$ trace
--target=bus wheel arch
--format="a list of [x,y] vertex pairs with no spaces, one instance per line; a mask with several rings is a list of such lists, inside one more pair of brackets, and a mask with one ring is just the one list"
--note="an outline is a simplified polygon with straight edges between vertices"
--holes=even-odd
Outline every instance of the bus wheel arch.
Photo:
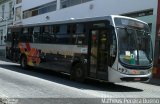
[[83,63],[76,61],[78,62],[74,62],[72,65],[72,67],[70,73],[71,74],[70,77],[72,80],[75,80],[79,82],[84,82],[84,81],[86,77],[86,71]]
[[28,66],[27,61],[27,56],[24,54],[22,54],[20,58],[20,65],[23,69],[27,69]]

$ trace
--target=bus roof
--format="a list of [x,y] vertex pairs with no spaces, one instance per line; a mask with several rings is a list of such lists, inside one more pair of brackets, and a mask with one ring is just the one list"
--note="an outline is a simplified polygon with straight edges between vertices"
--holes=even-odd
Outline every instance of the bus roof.
[[102,21],[107,19],[111,19],[110,20],[117,17],[118,19],[118,17],[121,18],[131,19],[137,21],[147,24],[148,23],[146,23],[142,21],[137,19],[124,16],[116,15],[110,15],[110,16],[96,17],[91,17],[93,18],[88,17],[84,18],[80,18],[76,19],[78,18],[74,19],[76,18],[71,18],[67,20],[63,21],[49,22],[42,23],[34,24],[21,25],[9,26],[9,27],[13,28],[11,27],[15,28],[18,27],[19,28],[23,27],[38,26],[49,25],[56,24],[54,25],[59,24],[63,24],[72,23],[87,22],[98,21]]
[[147,23],[138,19],[125,16],[115,15],[111,15],[112,18],[117,18],[115,17],[120,18],[130,19],[141,22],[145,24],[147,24]]

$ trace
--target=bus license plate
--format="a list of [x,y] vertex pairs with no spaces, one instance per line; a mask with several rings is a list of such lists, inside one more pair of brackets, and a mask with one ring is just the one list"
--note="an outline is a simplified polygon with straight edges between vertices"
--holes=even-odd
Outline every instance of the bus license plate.
[[138,81],[142,80],[140,79],[142,78],[136,78],[133,80]]

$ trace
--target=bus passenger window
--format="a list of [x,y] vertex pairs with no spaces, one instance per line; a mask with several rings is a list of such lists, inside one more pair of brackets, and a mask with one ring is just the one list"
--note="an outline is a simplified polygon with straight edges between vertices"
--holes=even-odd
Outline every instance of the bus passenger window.
[[30,42],[30,40],[28,28],[24,28],[22,34],[20,34],[20,38],[19,41],[24,42]]
[[36,43],[40,43],[40,37],[41,39],[40,34],[40,27],[34,27],[33,31],[34,41]]
[[77,44],[80,45],[84,45],[86,43],[86,39],[85,34],[78,34],[77,37]]
[[60,25],[60,30],[58,34],[66,34],[67,32],[67,25]]
[[76,24],[69,24],[68,27],[68,32],[67,30],[68,34],[75,34],[76,32]]
[[35,42],[33,40],[33,28],[28,28],[29,39],[31,43]]
[[53,27],[51,26],[44,26],[42,27],[41,28],[41,34],[39,35],[39,39],[41,40],[38,40],[42,43],[48,43],[46,44],[50,43],[54,43],[54,38],[52,37],[53,33]]
[[83,45],[86,43],[86,38],[84,28],[84,24],[76,24],[76,31],[73,35],[72,33],[72,44]]
[[70,36],[67,32],[67,25],[60,25],[60,27],[59,31],[56,35],[56,43],[59,44],[69,44],[70,43],[69,39],[70,41]]
[[76,33],[79,34],[84,33],[84,24],[77,24]]
[[56,25],[55,24],[52,28],[53,35],[54,34],[55,34],[59,32],[60,30],[60,26]]

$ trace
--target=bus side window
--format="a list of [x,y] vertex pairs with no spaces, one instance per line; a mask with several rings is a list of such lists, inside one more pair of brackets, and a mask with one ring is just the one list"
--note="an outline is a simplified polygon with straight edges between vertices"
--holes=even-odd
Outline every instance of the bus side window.
[[33,34],[33,28],[28,28],[28,32],[29,30],[28,34],[30,36],[28,36],[30,44],[31,43],[35,42],[34,41]]
[[40,27],[34,27],[33,30],[34,43],[40,43]]
[[23,28],[22,30],[22,34],[20,34],[20,36],[19,41],[22,42],[26,42],[27,39],[26,36],[28,32],[28,29],[27,28]]
[[53,26],[44,26],[42,32],[43,41],[42,39],[43,43],[47,43],[52,44],[50,43],[55,43],[55,41],[53,33]]
[[[76,36],[76,24],[68,24],[68,32],[69,38],[68,36],[69,44],[75,44]],[[74,38],[75,38],[75,39],[74,40]]]
[[70,36],[67,32],[68,29],[66,28],[68,28],[66,24],[64,24],[60,25],[60,27],[59,31],[56,35],[56,43],[61,44],[69,44],[69,40]]
[[52,27],[51,25],[51,30],[50,34],[51,32],[50,36],[52,37],[52,44],[56,44],[57,43],[56,40],[57,39],[56,36],[59,32],[60,30],[60,26],[58,25],[54,25]]
[[85,45],[86,43],[87,38],[86,40],[85,27],[85,25],[83,24],[77,24],[76,27],[76,35],[75,40],[76,38],[75,43],[78,45]]
[[40,43],[40,36],[38,32],[34,32],[33,36],[34,38],[34,43]]
[[32,42],[32,36],[30,35],[29,28],[23,28],[22,34],[20,36],[20,41],[23,42]]

